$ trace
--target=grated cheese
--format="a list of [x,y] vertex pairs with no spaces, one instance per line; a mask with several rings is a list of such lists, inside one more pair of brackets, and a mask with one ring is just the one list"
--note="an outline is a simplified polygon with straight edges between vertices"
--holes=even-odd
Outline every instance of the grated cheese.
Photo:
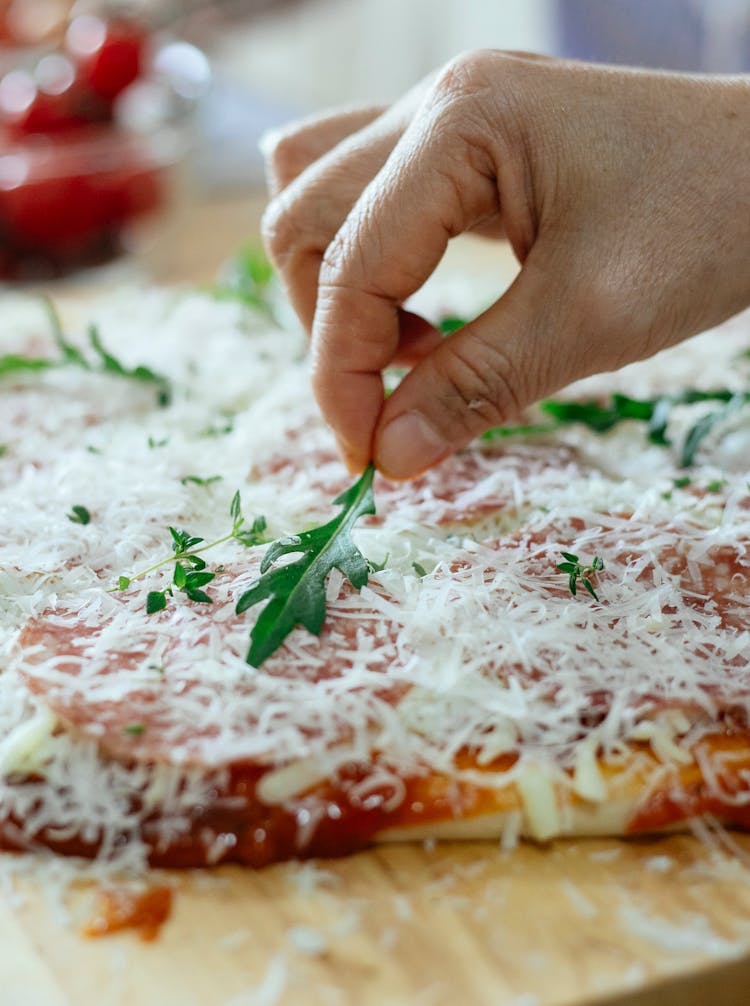
[[[316,412],[298,337],[265,328],[236,306],[198,294],[124,291],[92,310],[105,342],[129,365],[142,363],[170,376],[176,391],[170,408],[157,408],[152,388],[67,368],[4,382],[0,394],[0,658],[0,815],[16,820],[20,842],[32,849],[43,830],[98,846],[100,858],[135,871],[146,866],[143,819],[158,808],[157,838],[164,843],[190,829],[191,816],[223,790],[229,767],[245,760],[266,767],[258,796],[295,814],[301,851],[329,812],[309,791],[354,763],[364,772],[348,790],[354,806],[396,812],[408,795],[403,780],[437,773],[456,781],[454,813],[462,816],[460,784],[518,788],[524,809],[498,816],[504,848],[524,833],[543,840],[565,830],[554,787],[564,777],[592,814],[608,795],[598,759],[623,759],[630,741],[646,741],[664,765],[688,764],[718,712],[750,716],[750,498],[746,474],[750,426],[738,416],[727,441],[679,490],[675,455],[644,443],[643,430],[626,424],[601,437],[577,426],[528,441],[480,443],[408,486],[377,481],[378,516],[354,531],[366,556],[388,563],[358,595],[335,575],[328,584],[330,618],[320,639],[297,630],[282,652],[256,672],[244,663],[251,620],[233,615],[236,598],[255,578],[261,553],[227,542],[209,554],[224,570],[211,585],[214,605],[193,605],[178,595],[160,617],[144,615],[146,594],[169,584],[167,569],[136,583],[122,596],[106,593],[120,574],[131,574],[170,554],[170,524],[212,540],[226,534],[230,499],[239,487],[245,516],[265,515],[275,537],[331,514],[330,499],[350,481]],[[733,360],[748,341],[748,317],[622,373],[590,379],[570,394],[619,390],[642,395],[687,385],[740,387],[748,377]],[[53,351],[43,312],[26,298],[7,297],[0,308],[0,353]],[[571,595],[556,566],[562,550],[605,561],[595,584],[602,604]],[[704,757],[703,774],[715,793],[741,804],[748,793],[726,795],[715,762]],[[206,834],[207,857],[216,863],[232,853],[222,836]],[[86,505],[93,519],[83,527],[66,518],[72,504]],[[675,440],[696,417],[693,406],[674,415]],[[203,486],[183,480],[190,475],[219,480]],[[698,492],[716,478],[723,482],[720,492]],[[143,721],[145,730],[134,738],[124,727]],[[502,757],[521,750],[521,760],[505,765]],[[458,767],[468,749],[476,767]]]

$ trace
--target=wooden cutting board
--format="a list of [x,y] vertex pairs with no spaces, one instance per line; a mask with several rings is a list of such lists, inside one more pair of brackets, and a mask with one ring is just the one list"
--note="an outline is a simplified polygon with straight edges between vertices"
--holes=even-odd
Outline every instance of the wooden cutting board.
[[[560,842],[545,848],[526,846],[508,855],[492,844],[452,844],[433,849],[393,846],[334,862],[284,865],[257,873],[227,867],[209,874],[170,876],[177,889],[173,916],[155,944],[144,944],[132,933],[92,942],[80,936],[81,925],[91,916],[95,889],[86,886],[72,894],[64,912],[45,868],[33,868],[31,882],[19,881],[17,897],[0,897],[0,1006],[414,1006],[581,1006],[598,1003],[616,1006],[743,1006],[750,1003],[750,836],[733,838],[733,850],[720,852],[689,836],[656,840]],[[209,282],[219,262],[251,234],[263,199],[246,198],[193,208],[184,218],[180,237],[153,267],[159,281]],[[449,255],[439,282],[470,278],[498,294],[516,271],[511,256],[486,243],[466,241]],[[75,298],[103,291],[70,289]]]
[[544,848],[527,846],[507,854],[491,843],[383,848],[344,860],[284,865],[256,873],[226,867],[214,873],[170,876],[176,887],[173,915],[154,944],[129,933],[92,941],[80,935],[80,927],[91,915],[95,889],[86,887],[70,896],[65,917],[53,888],[45,894],[42,881],[20,884],[20,905],[0,904],[0,950],[3,1006],[283,1006],[456,1006],[557,1006],[608,1003],[635,1006],[739,1006],[750,1001],[750,867],[750,836],[733,836],[731,852],[713,850],[692,837],[676,836],[657,840],[559,842]]

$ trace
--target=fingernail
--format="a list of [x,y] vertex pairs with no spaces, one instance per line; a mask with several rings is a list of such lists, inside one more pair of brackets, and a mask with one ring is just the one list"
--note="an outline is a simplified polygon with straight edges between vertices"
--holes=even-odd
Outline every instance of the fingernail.
[[434,464],[449,452],[449,446],[444,439],[419,412],[411,412],[402,414],[387,424],[377,439],[375,457],[377,467],[386,475],[393,478],[407,478],[415,475]]
[[337,449],[340,457],[350,474],[355,475],[361,474],[366,464],[362,464],[356,456],[349,445],[341,437],[336,437]]

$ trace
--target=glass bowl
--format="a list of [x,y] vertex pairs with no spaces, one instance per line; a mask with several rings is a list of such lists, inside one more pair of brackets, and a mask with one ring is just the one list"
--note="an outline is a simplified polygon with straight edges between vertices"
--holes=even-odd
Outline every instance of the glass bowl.
[[[0,283],[32,282],[67,276],[138,251],[162,227],[181,187],[181,167],[189,150],[195,109],[211,78],[206,57],[193,46],[159,32],[144,32],[143,54],[125,70],[126,45],[112,51],[115,75],[103,73],[84,30],[83,37],[89,48],[73,58],[62,46],[7,49],[0,53]],[[83,27],[95,36],[97,17],[85,16]],[[117,69],[126,74],[115,88]]]

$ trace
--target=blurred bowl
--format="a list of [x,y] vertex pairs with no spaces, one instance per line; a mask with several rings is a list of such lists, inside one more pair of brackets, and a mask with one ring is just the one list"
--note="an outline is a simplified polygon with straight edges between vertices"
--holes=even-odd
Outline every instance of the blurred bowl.
[[[206,57],[192,45],[160,35],[149,40],[148,57],[136,79],[114,96],[102,116],[95,94],[67,81],[69,58],[58,51],[40,56],[39,52],[18,51],[12,70],[6,68],[0,84],[0,109],[5,111],[4,125],[0,125],[0,282],[31,282],[64,276],[140,252],[155,233],[164,233],[165,223],[180,191],[180,169],[189,150],[195,109],[211,78]],[[84,93],[88,105],[81,101],[79,92]]]

